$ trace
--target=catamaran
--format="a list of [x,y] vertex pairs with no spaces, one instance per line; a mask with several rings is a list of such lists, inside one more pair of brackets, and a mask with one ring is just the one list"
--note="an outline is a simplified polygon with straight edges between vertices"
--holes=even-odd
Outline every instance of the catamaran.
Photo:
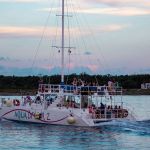
[[114,121],[131,120],[135,119],[132,111],[127,108],[124,104],[122,98],[122,88],[118,87],[114,83],[110,81],[107,86],[99,86],[98,84],[92,85],[87,85],[84,81],[75,79],[71,85],[64,84],[64,49],[65,51],[64,40],[64,19],[65,13],[64,0],[62,0],[62,14],[60,15],[62,20],[61,39],[61,46],[59,47],[61,50],[61,83],[57,85],[55,84],[46,84],[40,83],[38,89],[37,95],[31,97],[30,95],[25,96],[20,99],[10,99],[2,98],[0,108],[0,118],[3,120],[7,120],[21,122],[37,123],[44,124],[56,125],[79,126],[92,127],[99,126],[110,123]]

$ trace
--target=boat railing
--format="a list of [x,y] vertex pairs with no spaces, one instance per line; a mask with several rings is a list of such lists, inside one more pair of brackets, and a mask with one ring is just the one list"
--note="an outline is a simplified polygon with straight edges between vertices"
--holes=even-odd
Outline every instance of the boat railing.
[[46,93],[44,94],[49,93],[60,93],[64,92],[62,93],[67,94],[84,95],[95,95],[93,94],[102,95],[122,95],[122,88],[118,87],[111,87],[111,88],[107,86],[84,86],[68,85],[61,85],[45,84],[40,84],[38,89],[38,93],[41,94]]
[[117,119],[121,118],[125,118],[128,117],[128,110],[121,107],[119,108],[99,108],[91,110],[89,108],[89,113],[91,114],[91,118],[94,119],[110,119],[119,118]]
[[3,105],[3,98],[0,98],[0,109]]
[[128,110],[129,113],[130,111],[130,115],[134,116],[134,119],[137,119],[138,117],[135,112],[136,112],[135,108],[128,104],[129,103],[123,102],[122,101],[122,105]]

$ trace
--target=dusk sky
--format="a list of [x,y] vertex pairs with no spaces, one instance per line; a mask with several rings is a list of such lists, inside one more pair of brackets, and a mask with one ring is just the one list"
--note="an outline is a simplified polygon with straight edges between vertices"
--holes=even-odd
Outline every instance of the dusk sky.
[[[87,71],[87,73],[98,74],[137,74],[150,73],[150,0],[67,0],[65,9],[71,17],[66,17],[65,26],[66,26],[65,35],[66,40],[65,45],[66,47],[70,46],[74,47],[69,58],[67,53],[69,49],[66,49],[65,56],[66,73],[80,72]],[[0,74],[7,75],[15,75],[52,74],[59,73],[60,63],[60,54],[58,49],[51,47],[54,46],[60,46],[61,17],[56,15],[60,15],[61,0],[0,0]]]

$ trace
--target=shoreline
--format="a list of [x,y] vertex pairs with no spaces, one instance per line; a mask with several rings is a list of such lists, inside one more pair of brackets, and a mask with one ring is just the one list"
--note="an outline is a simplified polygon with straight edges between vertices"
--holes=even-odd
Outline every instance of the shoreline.
[[0,88],[0,96],[20,96],[29,95],[33,96],[36,95],[37,91],[36,93],[37,90],[31,90],[27,89],[29,90],[23,90],[11,89],[7,89],[3,90],[5,89],[1,90]]
[[[29,95],[33,96],[36,95],[37,91],[37,89],[32,89],[34,90],[29,89],[25,90],[9,89],[0,89],[0,96],[22,96]],[[129,95],[133,96],[131,95],[135,96],[146,95],[150,95],[150,89],[123,89],[123,94],[121,95]]]

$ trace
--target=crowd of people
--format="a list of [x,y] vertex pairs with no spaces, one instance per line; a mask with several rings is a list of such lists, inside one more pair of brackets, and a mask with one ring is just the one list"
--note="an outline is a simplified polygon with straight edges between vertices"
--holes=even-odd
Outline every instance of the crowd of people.
[[80,79],[74,78],[72,84],[72,85],[77,86],[98,86],[98,83],[94,82],[87,82],[83,81]]
[[92,118],[98,119],[103,118],[113,118],[111,117],[118,118],[124,118],[128,116],[128,112],[125,108],[124,110],[121,106],[114,105],[116,106],[108,105],[104,105],[102,102],[100,107],[95,107],[95,105],[93,105],[89,106],[89,113],[92,114]]
[[36,96],[35,99],[31,99],[33,98],[29,95],[28,95],[26,96],[25,96],[23,100],[24,100],[24,105],[28,104],[31,105],[33,103],[41,104],[43,100],[43,98],[39,95]]

